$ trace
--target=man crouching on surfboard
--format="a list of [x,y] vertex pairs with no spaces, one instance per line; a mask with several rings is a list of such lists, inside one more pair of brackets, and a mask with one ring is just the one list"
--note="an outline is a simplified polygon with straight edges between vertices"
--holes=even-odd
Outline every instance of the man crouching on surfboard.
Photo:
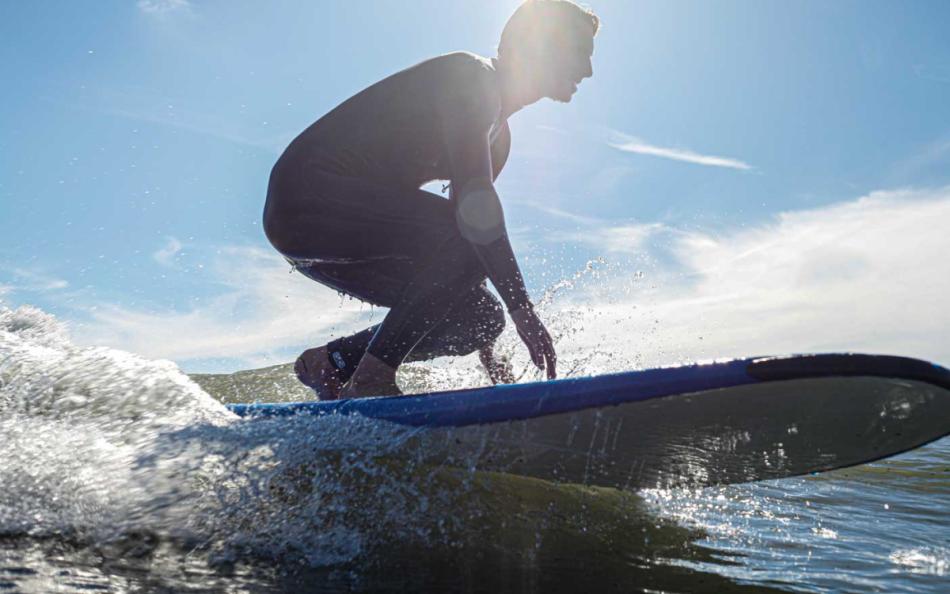
[[[264,230],[270,242],[302,274],[336,290],[390,310],[380,324],[302,353],[295,366],[296,375],[323,399],[400,394],[394,377],[401,362],[477,352],[493,383],[513,381],[509,365],[493,353],[493,346],[506,322],[501,305],[485,285],[491,280],[537,367],[554,379],[556,358],[552,338],[534,310],[508,239],[501,204],[493,185],[508,156],[511,141],[507,117],[544,97],[568,103],[582,80],[592,75],[591,57],[599,20],[593,13],[567,0],[527,0],[515,11],[503,30],[496,58],[488,59],[462,51],[436,57],[390,76],[355,95],[318,120],[292,141],[272,170],[264,213]],[[450,180],[449,199],[419,189],[431,180]]]

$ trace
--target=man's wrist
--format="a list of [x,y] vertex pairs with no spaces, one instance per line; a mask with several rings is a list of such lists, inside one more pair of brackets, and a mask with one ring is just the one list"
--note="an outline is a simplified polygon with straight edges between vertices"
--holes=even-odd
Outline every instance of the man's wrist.
[[512,309],[508,309],[509,316],[514,316],[520,312],[528,313],[533,311],[533,304],[529,301],[522,304],[519,304]]

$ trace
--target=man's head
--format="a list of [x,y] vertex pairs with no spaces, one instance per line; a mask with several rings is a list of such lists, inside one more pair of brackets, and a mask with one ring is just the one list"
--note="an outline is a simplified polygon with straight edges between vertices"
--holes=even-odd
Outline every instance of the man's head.
[[599,28],[599,18],[590,11],[568,0],[526,0],[516,10],[507,23],[502,33],[498,50],[499,60],[505,63],[515,74],[522,94],[535,100],[546,96],[562,102],[569,102],[581,79],[592,76],[591,56],[593,51],[593,39]]

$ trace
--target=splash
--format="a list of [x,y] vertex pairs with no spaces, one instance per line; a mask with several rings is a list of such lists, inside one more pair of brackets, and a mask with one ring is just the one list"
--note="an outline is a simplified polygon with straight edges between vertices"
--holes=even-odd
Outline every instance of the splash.
[[889,560],[895,565],[906,568],[912,572],[940,576],[946,576],[950,570],[950,550],[939,547],[918,547],[896,550],[889,556]]
[[[287,559],[310,566],[335,566],[364,556],[388,543],[459,546],[490,516],[476,458],[459,465],[463,470],[430,468],[424,455],[410,456],[416,430],[358,417],[318,418],[246,422],[235,417],[169,361],[152,361],[120,350],[73,345],[65,326],[48,314],[28,306],[15,309],[0,308],[0,458],[6,462],[0,468],[0,534],[61,538],[98,547],[119,543],[168,543],[205,552],[213,561],[230,562],[247,557]],[[553,305],[609,272],[610,265],[599,259],[549,289],[539,303],[555,339],[564,346],[585,329],[589,315]],[[406,366],[400,381],[416,392],[485,384],[486,380],[474,357],[444,360],[441,366]],[[508,328],[499,346],[514,362],[522,382],[537,378],[514,329]],[[601,372],[604,367],[588,355],[565,350],[561,376]],[[511,490],[521,500],[527,486]],[[491,505],[514,505],[509,500]]]
[[178,487],[164,482],[161,476],[147,482],[136,476],[136,459],[147,443],[162,432],[194,422],[223,423],[230,417],[226,410],[194,385],[169,362],[151,362],[120,351],[98,348],[80,349],[69,342],[65,328],[51,316],[31,307],[0,311],[0,459],[5,461],[0,467],[0,533],[26,533],[36,536],[66,534],[73,538],[102,538],[110,531],[125,529],[126,518],[138,515],[134,510],[168,495]]
[[422,472],[409,463],[396,466],[385,457],[413,435],[392,425],[359,418],[335,419],[300,418],[290,422],[242,423],[169,361],[152,361],[110,348],[79,348],[70,342],[65,327],[51,316],[33,307],[0,310],[0,495],[0,536],[65,537],[74,542],[99,546],[147,533],[149,542],[175,542],[227,561],[245,555],[297,558],[311,565],[334,564],[353,559],[378,535],[429,538],[428,528],[416,521],[439,496],[438,489],[421,497],[419,489],[428,475],[407,480],[407,474]]
[[[659,321],[651,316],[646,276],[642,269],[631,273],[627,263],[598,257],[588,261],[576,271],[553,282],[543,290],[535,306],[552,336],[558,355],[558,378],[579,377],[640,369],[648,365],[668,364],[688,359],[660,345]],[[430,362],[402,365],[399,384],[406,393],[420,393],[485,386],[488,378],[481,368],[476,355],[458,358],[446,358]],[[546,374],[534,366],[522,341],[510,322],[495,345],[495,352],[511,362],[516,382],[542,381]],[[642,307],[628,305],[631,294],[642,295],[644,302]]]

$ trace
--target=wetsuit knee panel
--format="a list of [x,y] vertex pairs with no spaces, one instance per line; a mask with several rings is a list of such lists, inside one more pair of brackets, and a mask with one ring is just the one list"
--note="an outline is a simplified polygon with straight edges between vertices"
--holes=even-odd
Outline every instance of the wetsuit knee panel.
[[458,355],[465,355],[475,352],[493,344],[503,331],[506,323],[505,309],[494,295],[482,287],[474,304],[470,301],[457,304],[453,315],[459,319],[459,325],[464,329],[463,333],[466,337],[458,347]]
[[505,309],[496,298],[486,291],[487,298],[484,303],[484,306],[479,308],[479,324],[482,328],[482,333],[485,338],[485,344],[493,343],[503,331],[506,324],[506,318]]

